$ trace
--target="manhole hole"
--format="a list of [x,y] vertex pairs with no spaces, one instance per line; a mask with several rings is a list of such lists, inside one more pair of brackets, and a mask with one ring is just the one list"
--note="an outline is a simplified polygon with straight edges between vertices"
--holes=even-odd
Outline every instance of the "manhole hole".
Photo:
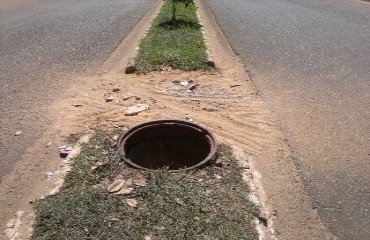
[[210,132],[201,126],[189,122],[177,120],[159,120],[145,123],[134,127],[119,137],[118,142],[118,152],[129,165],[145,170],[167,168],[171,170],[186,169],[192,169],[202,165],[214,158],[216,151],[216,143],[214,138]]

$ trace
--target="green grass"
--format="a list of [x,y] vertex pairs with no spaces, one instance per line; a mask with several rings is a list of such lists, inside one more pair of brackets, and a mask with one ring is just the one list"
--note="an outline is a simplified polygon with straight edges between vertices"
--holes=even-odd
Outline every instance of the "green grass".
[[[233,239],[238,240],[245,239],[256,240],[258,236],[252,224],[252,219],[258,216],[257,208],[248,200],[248,187],[241,177],[241,171],[228,146],[222,145],[218,153],[218,159],[222,159],[222,166],[213,164],[197,170],[173,172],[164,171],[146,172],[130,168],[121,162],[114,150],[114,142],[112,135],[99,131],[83,149],[80,156],[75,159],[72,171],[68,174],[65,184],[60,193],[35,202],[36,221],[34,227],[33,240],[86,239],[141,239],[148,235],[153,239]],[[109,194],[105,187],[119,174],[127,178],[134,178],[139,175],[146,178],[147,185],[141,187],[137,186],[131,194],[127,196]],[[128,198],[135,198],[139,203],[137,208],[130,207],[124,201]],[[105,163],[93,170],[91,168],[96,162]],[[217,180],[214,174],[223,177]]]
[[159,14],[153,22],[145,38],[141,41],[139,51],[135,61],[138,72],[145,73],[152,71],[160,70],[164,66],[169,66],[175,69],[186,70],[200,70],[209,69],[206,63],[207,59],[206,47],[201,30],[201,26],[197,17],[195,5],[191,5],[186,8],[179,2],[177,10],[177,20],[171,20],[172,14],[171,2],[167,0],[164,4]]

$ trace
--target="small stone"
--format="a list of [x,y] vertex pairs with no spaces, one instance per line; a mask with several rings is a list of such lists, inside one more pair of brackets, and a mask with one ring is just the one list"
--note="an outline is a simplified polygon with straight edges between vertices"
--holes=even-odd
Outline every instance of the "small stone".
[[118,92],[122,89],[120,88],[114,88],[113,87],[112,92]]
[[7,238],[10,239],[14,239],[14,238],[16,231],[16,230],[12,228],[9,228],[4,231],[4,232]]
[[117,192],[124,186],[125,182],[126,181],[118,179],[116,180],[110,185],[109,185],[107,189],[109,193]]
[[218,158],[215,162],[216,165],[218,166],[222,166],[223,162],[221,158]]
[[139,114],[139,113],[149,109],[149,105],[145,104],[135,104],[137,105],[132,105],[134,106],[129,107],[124,111],[124,115],[129,116],[133,116]]
[[191,84],[188,88],[188,90],[192,90],[190,91],[196,90],[194,89],[200,85],[198,84]]
[[126,75],[127,74],[131,74],[136,72],[136,70],[137,70],[135,65],[128,65],[125,70]]
[[107,102],[110,102],[114,100],[114,97],[113,96],[109,96],[105,98],[106,103]]
[[215,62],[211,60],[207,60],[206,63],[206,65],[212,68],[215,68],[216,67]]
[[249,163],[244,163],[243,166],[244,169],[250,169],[251,168]]
[[151,236],[146,236],[145,235],[144,240],[151,240]]
[[15,131],[15,136],[18,136],[22,134],[22,131],[17,131],[16,133]]
[[12,219],[6,224],[7,228],[13,228],[15,224],[15,219]]
[[45,171],[44,176],[47,180],[50,180],[53,176],[54,175],[53,172],[49,171],[50,172],[46,172]]
[[185,119],[190,122],[194,122],[195,121],[191,118],[187,117]]

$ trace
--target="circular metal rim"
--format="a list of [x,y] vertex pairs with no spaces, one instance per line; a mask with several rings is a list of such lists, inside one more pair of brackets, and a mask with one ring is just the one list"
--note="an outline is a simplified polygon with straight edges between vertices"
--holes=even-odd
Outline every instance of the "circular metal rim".
[[191,170],[202,166],[211,161],[215,159],[218,145],[216,140],[212,133],[206,128],[201,125],[193,123],[188,121],[173,119],[166,119],[164,120],[156,120],[143,123],[136,125],[120,135],[118,139],[117,145],[118,149],[118,153],[123,160],[132,167],[148,171],[157,171],[160,169],[152,169],[146,168],[136,164],[126,157],[124,148],[126,139],[136,132],[147,126],[162,124],[178,124],[183,125],[194,128],[203,132],[207,137],[209,141],[210,145],[210,151],[206,158],[201,161],[195,165],[186,168],[182,168],[177,170],[168,170],[170,171]]

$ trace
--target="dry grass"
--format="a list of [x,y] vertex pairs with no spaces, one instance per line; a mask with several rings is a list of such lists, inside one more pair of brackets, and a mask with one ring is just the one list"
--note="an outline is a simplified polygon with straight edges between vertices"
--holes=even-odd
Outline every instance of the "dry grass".
[[[164,170],[149,172],[145,172],[130,168],[121,162],[115,151],[113,135],[98,130],[95,137],[87,144],[83,148],[81,155],[75,159],[73,169],[67,176],[65,184],[60,193],[35,202],[36,217],[32,239],[143,239],[147,236],[155,239],[258,239],[258,235],[252,225],[252,219],[258,216],[258,211],[248,198],[248,187],[241,177],[240,169],[228,146],[222,145],[218,152],[218,158],[222,164],[211,164],[201,169],[190,171],[169,172]],[[147,186],[135,186],[133,192],[128,195],[115,195],[107,192],[106,186],[119,175],[127,179],[133,179],[138,176],[146,178]],[[126,203],[126,199],[135,199],[138,203],[137,207],[131,207]],[[92,166],[96,166],[98,161],[100,166],[92,171]]]

